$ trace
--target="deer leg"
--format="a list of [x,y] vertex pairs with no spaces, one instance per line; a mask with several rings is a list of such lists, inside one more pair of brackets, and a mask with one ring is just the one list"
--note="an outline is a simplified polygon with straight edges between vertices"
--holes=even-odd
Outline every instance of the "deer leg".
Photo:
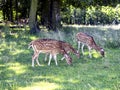
[[38,60],[39,52],[36,57],[36,61],[39,67],[40,66],[41,66]]
[[78,41],[78,52],[80,49],[80,41]]
[[[65,58],[64,55],[61,59],[62,60],[66,59]],[[67,54],[71,52],[69,51],[68,51]]]
[[54,55],[54,59],[57,67],[58,64],[57,63],[57,55]]
[[72,59],[71,58],[68,54],[64,54],[64,58],[65,57],[68,64],[70,65],[72,63]]
[[34,67],[34,60],[36,59],[37,64],[40,66],[40,64],[38,60],[39,53],[35,52],[37,53],[34,53],[33,57],[32,55],[32,67]]
[[50,53],[48,65],[49,67],[51,62],[52,56],[52,55]]
[[92,58],[91,52],[91,48],[92,47],[88,46],[89,52],[89,57]]
[[32,59],[32,67],[34,67],[34,62],[35,58],[33,54]]
[[66,57],[62,57],[61,60],[64,60],[65,58]]
[[46,52],[45,59],[44,61],[47,61],[48,52],[47,54]]
[[84,49],[83,51],[84,47],[84,45],[83,43],[81,49],[82,49],[82,53],[84,56]]
[[32,67],[34,67],[34,61],[36,58],[36,53],[34,53],[34,55],[32,57]]

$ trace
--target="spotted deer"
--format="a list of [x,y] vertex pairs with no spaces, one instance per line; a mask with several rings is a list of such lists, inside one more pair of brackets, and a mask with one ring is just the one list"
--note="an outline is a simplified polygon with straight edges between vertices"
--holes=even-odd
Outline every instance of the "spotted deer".
[[40,53],[50,54],[49,59],[48,65],[50,65],[50,64],[52,57],[54,58],[56,65],[58,65],[57,62],[57,54],[61,54],[64,55],[64,56],[66,60],[69,65],[72,63],[72,59],[67,53],[62,45],[60,41],[52,39],[37,39],[39,40],[35,40],[31,42],[30,41],[29,48],[32,47],[34,52],[33,56],[32,57],[32,65],[34,68],[34,60],[36,59],[37,64],[40,66],[40,64],[38,60],[38,57]]
[[80,48],[80,44],[82,44],[81,49],[82,49],[82,53],[84,56],[84,50],[83,49],[85,45],[88,47],[89,51],[89,57],[92,58],[91,51],[91,49],[95,49],[96,51],[100,52],[100,53],[104,58],[104,49],[97,45],[95,42],[93,37],[85,33],[80,32],[76,34],[76,38],[78,43],[78,52]]
[[[71,52],[75,54],[78,58],[80,57],[80,53],[73,48],[71,44],[68,43],[63,41],[58,41],[60,42],[62,46],[68,54]],[[45,59],[46,62],[47,58],[48,54],[46,54]],[[65,58],[64,56],[61,60],[65,59]],[[53,41],[56,42],[56,40]]]

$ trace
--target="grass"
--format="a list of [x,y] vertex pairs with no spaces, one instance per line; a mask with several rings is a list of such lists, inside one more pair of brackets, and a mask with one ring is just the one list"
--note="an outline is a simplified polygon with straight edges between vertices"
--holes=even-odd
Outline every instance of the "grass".
[[44,53],[40,55],[39,60],[42,65],[43,66],[37,66],[36,62],[35,64],[35,68],[31,67],[31,58],[33,53],[32,49],[27,49],[28,47],[28,43],[32,40],[33,40],[37,38],[42,38],[46,36],[49,37],[54,38],[54,36],[58,39],[66,40],[66,41],[71,43],[76,49],[77,45],[74,40],[74,37],[72,37],[73,33],[71,34],[67,32],[68,33],[67,35],[69,36],[65,36],[65,34],[61,32],[63,37],[57,37],[58,35],[54,35],[53,36],[53,32],[40,32],[42,33],[36,36],[34,35],[29,35],[27,32],[19,31],[19,33],[15,33],[14,35],[10,35],[9,32],[8,28],[4,28],[2,31],[3,38],[0,38],[0,90],[120,90],[120,52],[119,47],[114,49],[112,48],[104,47],[106,52],[106,56],[103,58],[99,56],[99,54],[94,51],[93,52],[93,58],[88,58],[88,53],[86,49],[86,54],[84,57],[82,54],[80,59],[79,59],[74,55],[70,54],[73,59],[73,65],[71,66],[67,65],[66,60],[62,61],[60,60],[61,56],[58,57],[58,66],[56,66],[54,61],[51,62],[51,66],[46,65],[48,62],[43,61],[44,57]]

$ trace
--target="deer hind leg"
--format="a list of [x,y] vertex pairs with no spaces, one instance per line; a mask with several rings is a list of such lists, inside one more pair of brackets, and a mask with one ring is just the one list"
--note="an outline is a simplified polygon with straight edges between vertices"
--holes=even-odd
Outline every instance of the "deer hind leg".
[[34,61],[36,58],[36,53],[34,53],[34,55],[32,57],[32,67],[34,67]]
[[32,57],[32,67],[34,67],[34,60],[36,59],[37,64],[40,66],[40,64],[38,60],[39,53],[35,52],[33,56]]
[[36,61],[39,67],[40,66],[41,66],[38,60],[39,52],[36,57]]
[[92,58],[91,49],[93,49],[89,46],[88,45],[89,53],[89,57]]

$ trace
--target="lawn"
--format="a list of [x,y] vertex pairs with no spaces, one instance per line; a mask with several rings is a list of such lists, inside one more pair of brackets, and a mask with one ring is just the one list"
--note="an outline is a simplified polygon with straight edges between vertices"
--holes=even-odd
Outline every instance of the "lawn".
[[[113,30],[112,28],[102,28],[102,26],[100,30],[97,30],[98,28],[85,27],[75,28],[64,27],[65,30],[60,32],[55,33],[53,32],[41,32],[40,34],[36,35],[30,35],[27,31],[21,30],[23,31],[17,31],[15,30],[14,29],[14,33],[10,34],[10,31],[13,31],[8,28],[5,28],[1,29],[2,33],[2,37],[0,37],[0,90],[120,90],[120,47],[116,47],[120,41],[119,37],[120,33],[118,29]],[[31,60],[33,52],[33,50],[32,49],[28,49],[28,46],[29,42],[35,39],[40,38],[54,38],[66,41],[72,44],[74,48],[77,48],[77,44],[74,37],[77,32],[81,31],[88,32],[91,33],[95,38],[96,36],[96,42],[100,45],[105,49],[105,57],[103,58],[96,52],[93,49],[93,58],[89,59],[87,49],[84,51],[86,51],[86,55],[84,57],[81,53],[81,57],[78,59],[74,54],[70,54],[73,60],[73,65],[69,66],[64,59],[62,62],[60,59],[63,56],[59,55],[58,58],[58,66],[56,66],[54,61],[53,59],[50,66],[47,65],[48,61],[44,62],[44,54],[39,55],[39,60],[42,65],[43,66],[37,66],[36,62],[34,69],[31,65]],[[119,40],[118,43],[113,44],[114,40]],[[111,39],[110,36],[107,35],[111,35]]]

